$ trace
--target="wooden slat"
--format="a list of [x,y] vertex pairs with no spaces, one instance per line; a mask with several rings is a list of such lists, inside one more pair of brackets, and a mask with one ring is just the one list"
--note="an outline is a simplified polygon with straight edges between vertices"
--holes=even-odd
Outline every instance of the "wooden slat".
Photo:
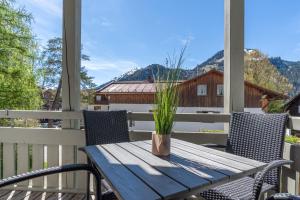
[[5,199],[6,196],[10,194],[9,193],[12,191],[8,190],[0,190],[0,197],[1,199]]
[[[228,180],[230,176],[223,173],[218,172],[202,165],[197,162],[193,162],[188,159],[184,158],[185,157],[173,155],[174,153],[172,150],[172,154],[170,157],[170,162],[183,168],[186,170],[191,172],[204,179],[206,179],[212,182],[214,182],[222,180]],[[147,143],[140,141],[142,142],[134,142],[133,144],[138,146],[150,152],[151,152],[151,145]]]
[[[38,145],[34,144],[33,146],[32,144],[32,170],[36,170],[41,169],[45,166],[43,166],[44,162],[44,145]],[[43,188],[44,186],[44,177],[40,177],[42,178],[36,178],[32,180],[32,186],[35,187],[39,187]]]
[[119,143],[118,145],[125,149],[129,152],[133,154],[158,170],[163,173],[184,185],[190,189],[195,189],[199,187],[203,187],[203,186],[208,184],[209,182],[208,180],[204,179],[199,176],[173,164],[166,160],[160,159],[159,158],[148,151],[137,146],[132,143],[133,144],[127,143]]
[[[80,111],[50,111],[28,110],[0,110],[0,118],[11,118],[34,119],[83,119],[82,112]],[[222,113],[177,113],[174,121],[189,122],[195,122],[214,123],[218,122],[223,123],[229,122],[230,114]],[[145,112],[128,112],[128,120],[139,121],[153,121],[153,114]],[[289,128],[297,130],[300,130],[299,122],[300,118],[298,117],[289,117]]]
[[[57,145],[48,145],[47,148],[47,162],[48,166],[46,167],[58,166],[59,164],[59,146]],[[58,174],[54,174],[54,175],[47,176],[47,188],[58,188],[59,186],[59,176]]]
[[4,199],[2,200],[7,200],[5,199],[9,200],[13,200],[15,196],[16,196],[22,192],[23,191],[17,191],[14,190],[10,191],[4,195],[1,196],[1,200]]
[[129,170],[110,154],[100,146],[89,146],[85,148],[86,152],[96,165],[102,174],[113,188],[115,189],[117,196],[121,199],[139,200],[142,199],[147,200],[147,199],[151,200],[156,199],[161,199],[161,197],[151,189],[143,182],[133,174]]
[[28,144],[40,144],[59,145],[57,144],[66,145],[85,145],[85,138],[83,130],[69,129],[44,128],[18,128],[0,127],[1,137],[1,142],[6,143],[16,143],[21,144],[19,143]]
[[[80,171],[75,173],[75,186],[77,190],[81,191],[85,191],[87,186],[87,172]],[[76,153],[77,163],[87,163],[87,158],[86,154],[81,151],[77,151]],[[78,149],[78,146],[75,148]]]
[[[219,123],[229,122],[230,118],[230,114],[220,113],[216,114],[196,113],[177,113],[175,117],[175,121],[178,122],[199,122],[210,123],[214,123],[221,122]],[[142,112],[136,112],[132,113],[128,113],[128,120],[139,121],[153,121],[153,115],[152,113]]]
[[114,144],[108,144],[106,145],[102,145],[105,149],[117,159],[133,173],[144,181],[148,185],[152,188],[163,197],[171,198],[185,191],[188,191],[188,188],[185,187],[162,173],[154,168],[153,167],[124,149]]
[[57,193],[51,192],[32,191],[22,190],[10,190],[4,189],[6,190],[0,190],[0,199],[3,200],[41,200],[45,199],[50,200],[84,200],[86,199],[86,195],[81,193],[61,193],[55,192]]
[[[171,149],[172,155],[170,156],[173,156],[189,160],[189,161],[194,162],[200,165],[208,168],[223,174],[230,176],[242,173],[242,171],[232,167],[230,167],[221,163],[216,162],[196,155],[189,152],[188,152],[178,149],[171,145]],[[150,146],[150,145],[148,142],[147,144]]]
[[265,163],[243,157],[221,151],[195,144],[181,140],[175,139],[173,138],[171,141],[172,145],[173,143],[175,147],[177,145],[182,145],[203,151],[216,155],[226,158],[243,163],[256,167],[261,167],[265,165]]
[[190,146],[182,145],[173,145],[174,148],[177,148],[188,152],[199,156],[216,162],[221,163],[227,166],[238,169],[238,170],[245,171],[253,169],[253,166],[248,165],[240,162],[216,155],[206,152],[205,151],[189,147]]
[[42,195],[41,197],[42,193],[43,192],[36,192],[30,191],[30,193],[28,197],[27,196],[26,200],[38,200],[42,199]]
[[[29,160],[28,145],[26,144],[17,144],[17,174],[19,174],[24,173],[29,171]],[[21,186],[25,187],[28,186],[29,182],[30,181],[24,181],[19,183],[16,185],[23,187]]]
[[0,118],[13,118],[32,119],[83,119],[82,112],[80,111],[51,111],[33,110],[0,110]]
[[14,144],[10,143],[3,143],[3,178],[6,178],[15,175],[15,157]]
[[[62,154],[61,152],[62,160],[62,165],[66,164],[70,164],[75,163],[74,146],[69,145],[67,146],[62,146]],[[74,188],[74,177],[75,173],[73,172],[69,172],[67,173],[62,173],[62,188],[65,189],[70,189]]]

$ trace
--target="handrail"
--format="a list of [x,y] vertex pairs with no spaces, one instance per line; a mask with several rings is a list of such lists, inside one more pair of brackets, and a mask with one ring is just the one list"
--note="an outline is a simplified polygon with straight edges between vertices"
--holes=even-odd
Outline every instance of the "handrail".
[[51,111],[31,110],[0,110],[0,118],[8,118],[15,119],[13,118],[32,119],[83,119],[82,111]]
[[[0,118],[8,118],[15,119],[13,118],[32,119],[83,119],[82,111],[50,111],[28,110],[0,110]],[[213,123],[228,123],[230,118],[230,114],[224,113],[178,113],[175,117],[175,122],[192,122]],[[128,112],[128,119],[130,122],[135,121],[153,121],[153,114],[148,112]],[[288,127],[294,130],[300,130],[300,117],[289,117]]]

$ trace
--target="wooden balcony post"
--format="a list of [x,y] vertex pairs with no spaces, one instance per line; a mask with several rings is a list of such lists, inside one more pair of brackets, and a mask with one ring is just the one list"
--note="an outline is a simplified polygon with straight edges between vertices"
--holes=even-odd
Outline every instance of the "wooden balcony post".
[[[230,113],[236,111],[244,112],[244,0],[224,0],[224,113]],[[225,132],[226,130],[226,124],[225,126]]]
[[[63,59],[62,82],[62,108],[64,112],[71,111],[80,111],[80,79],[81,57],[81,0],[63,0]],[[72,189],[75,187],[78,189],[84,189],[85,177],[86,177],[85,173],[81,172],[75,173],[71,172],[69,173],[65,173],[61,175],[61,184],[60,182],[62,188]],[[76,163],[79,159],[77,153],[77,148],[76,144],[72,145],[67,145],[61,146],[59,154],[59,164]],[[62,128],[69,129],[80,129],[80,120],[76,119],[70,120],[63,120]]]
[[[64,0],[63,3],[63,54],[62,87],[62,107],[63,111],[76,111],[80,110],[80,61],[81,53],[81,0]],[[65,128],[79,128],[79,124],[78,120],[65,120],[63,126]]]

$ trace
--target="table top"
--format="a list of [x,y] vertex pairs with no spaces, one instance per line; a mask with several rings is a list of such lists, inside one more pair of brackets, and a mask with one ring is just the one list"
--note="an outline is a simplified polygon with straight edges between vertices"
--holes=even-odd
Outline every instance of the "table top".
[[163,199],[180,198],[189,196],[227,182],[232,181],[245,176],[253,174],[261,170],[267,164],[264,163],[202,146],[176,139],[171,139],[171,155],[167,158],[161,158],[156,156],[151,153],[151,141],[152,140],[91,146],[83,147],[88,156],[108,182],[115,192],[119,199],[130,200],[151,199]]

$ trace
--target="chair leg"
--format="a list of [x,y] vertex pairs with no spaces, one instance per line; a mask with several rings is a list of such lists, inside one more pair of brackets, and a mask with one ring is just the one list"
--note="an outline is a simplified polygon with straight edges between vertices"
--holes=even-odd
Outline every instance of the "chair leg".
[[87,200],[90,200],[90,174],[92,173],[88,172],[87,173],[87,187],[86,189],[87,191],[86,190]]
[[96,175],[95,173],[95,184],[96,182],[95,186],[94,191],[95,189],[95,194],[96,198],[94,199],[98,200],[102,200],[102,196],[101,185],[101,176],[98,172]]

